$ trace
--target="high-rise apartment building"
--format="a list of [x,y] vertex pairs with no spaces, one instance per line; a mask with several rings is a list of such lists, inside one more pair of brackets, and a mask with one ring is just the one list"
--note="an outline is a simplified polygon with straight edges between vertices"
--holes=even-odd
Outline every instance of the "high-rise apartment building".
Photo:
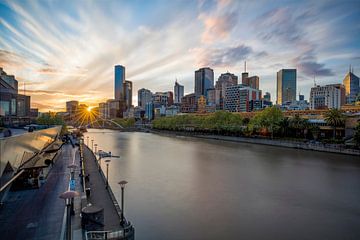
[[145,109],[147,103],[151,102],[152,101],[152,97],[153,95],[151,91],[147,89],[143,88],[138,90],[138,106],[142,108],[143,109]]
[[174,103],[176,104],[180,104],[181,102],[181,100],[184,95],[184,86],[179,84],[176,80],[175,82],[174,89],[175,96]]
[[126,109],[127,110],[131,108],[132,104],[132,82],[127,80],[124,83],[123,89],[124,93],[124,98]]
[[277,104],[281,105],[284,104],[291,102],[296,101],[296,94],[297,80],[297,76],[296,69],[281,69],[281,70],[277,72]]
[[227,72],[228,73],[224,73],[219,76],[218,80],[215,85],[215,100],[216,108],[222,110],[220,109],[224,109],[224,105],[225,91],[227,87],[237,85],[238,83],[238,76],[235,75],[231,73]]
[[198,97],[202,95],[205,96],[206,96],[207,90],[211,88],[214,88],[214,74],[213,69],[212,69],[208,67],[204,68],[200,68],[199,70],[195,71],[195,87],[194,91],[196,96]]
[[230,86],[226,88],[225,97],[225,110],[232,112],[247,112],[252,111],[251,106],[252,108],[251,101],[255,102],[253,101],[261,100],[261,91],[250,87],[239,84],[240,85]]
[[355,102],[356,98],[360,92],[359,79],[352,71],[350,66],[349,72],[346,75],[343,81],[343,85],[345,86],[346,101],[347,103],[351,103]]
[[341,90],[333,85],[326,85],[324,86],[320,86],[312,87],[310,93],[310,109],[330,109],[334,108],[336,109],[340,109],[341,105]]
[[115,92],[115,100],[123,100],[124,98],[124,91],[123,89],[125,81],[125,67],[121,65],[116,65],[115,68],[115,84],[114,88]]
[[255,89],[259,89],[259,77],[257,76],[252,76],[250,77],[246,77],[242,79],[242,83],[244,86],[248,86]]

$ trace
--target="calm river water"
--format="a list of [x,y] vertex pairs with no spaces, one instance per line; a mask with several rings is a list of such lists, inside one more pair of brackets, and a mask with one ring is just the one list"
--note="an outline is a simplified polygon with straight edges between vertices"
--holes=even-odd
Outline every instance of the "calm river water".
[[125,215],[136,227],[136,239],[303,239],[360,239],[360,158],[342,155],[249,144],[179,137],[169,137],[146,133],[130,132],[124,133],[115,131],[90,129],[86,134],[98,144],[100,150],[111,151],[122,158],[112,158],[109,170],[109,181],[116,196],[120,199],[120,188],[116,183],[124,179],[129,182],[125,189]]

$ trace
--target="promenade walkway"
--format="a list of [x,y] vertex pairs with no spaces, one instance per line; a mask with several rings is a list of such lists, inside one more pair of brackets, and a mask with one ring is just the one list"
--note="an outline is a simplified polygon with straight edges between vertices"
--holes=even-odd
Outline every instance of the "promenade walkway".
[[123,227],[120,226],[120,217],[112,199],[111,198],[109,193],[106,187],[106,183],[104,178],[98,167],[97,161],[94,155],[89,148],[84,145],[83,149],[84,153],[85,173],[86,175],[89,174],[89,181],[86,186],[91,188],[91,192],[89,200],[92,205],[99,207],[104,208],[104,231],[112,231],[119,230]]
[[67,166],[72,163],[75,149],[69,144],[63,146],[56,157],[55,163],[50,172],[44,185],[37,189],[18,191],[13,192],[9,191],[4,205],[0,210],[0,239],[38,239],[36,240],[60,239],[61,232],[64,213],[64,200],[60,199],[58,195],[67,190],[70,176]]

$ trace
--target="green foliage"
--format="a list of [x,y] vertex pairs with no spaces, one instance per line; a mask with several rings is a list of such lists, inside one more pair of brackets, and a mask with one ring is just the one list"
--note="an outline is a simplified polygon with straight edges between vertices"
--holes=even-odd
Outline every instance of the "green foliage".
[[264,109],[263,111],[259,112],[250,120],[249,127],[255,131],[259,132],[260,131],[265,130],[270,133],[273,138],[274,132],[278,131],[281,127],[282,122],[284,117],[282,111],[278,108],[274,106]]
[[117,118],[112,120],[119,124],[123,127],[126,128],[130,128],[135,126],[135,119],[133,118]]
[[196,115],[190,114],[184,115],[180,115],[168,117],[164,117],[153,120],[153,128],[158,129],[175,130],[179,131],[188,130],[208,132],[215,132],[219,133],[230,132],[238,133],[242,131],[243,125],[243,119],[239,114],[222,111],[218,111],[214,113],[207,115]]
[[336,109],[331,109],[325,113],[325,118],[324,118],[327,124],[333,127],[333,137],[335,140],[336,134],[336,127],[343,126],[345,122],[345,117],[340,110]]
[[48,112],[50,113],[44,113],[36,119],[36,123],[40,125],[65,125],[64,121],[63,120],[60,116],[58,116],[54,113],[52,112]]

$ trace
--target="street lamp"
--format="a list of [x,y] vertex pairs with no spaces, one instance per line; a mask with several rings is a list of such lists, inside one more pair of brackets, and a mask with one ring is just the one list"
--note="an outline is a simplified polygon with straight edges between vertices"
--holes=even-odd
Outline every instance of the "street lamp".
[[93,151],[94,140],[92,138],[91,143],[92,143],[91,150]]
[[[120,225],[124,227],[124,189],[125,186],[128,182],[124,180],[121,181],[117,183],[120,185],[121,189],[121,220]],[[123,227],[123,232],[124,230],[124,229]],[[125,233],[124,234],[125,236]]]
[[109,163],[112,161],[109,159],[107,159],[105,160],[106,164],[106,168],[107,166],[106,171],[106,188],[108,188],[108,173]]
[[87,138],[87,146],[89,146],[89,136],[85,137]]
[[99,145],[95,144],[94,143],[95,149],[95,155],[97,152],[97,146]]

